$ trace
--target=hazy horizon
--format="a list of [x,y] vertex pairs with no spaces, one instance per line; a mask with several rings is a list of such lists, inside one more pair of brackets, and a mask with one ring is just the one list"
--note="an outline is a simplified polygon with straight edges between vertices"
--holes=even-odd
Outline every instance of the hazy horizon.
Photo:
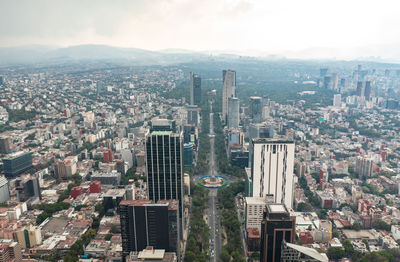
[[140,0],[134,1],[121,0],[117,1],[55,1],[45,0],[31,1],[25,0],[19,1],[5,0],[0,2],[0,9],[4,11],[0,19],[0,47],[7,47],[37,45],[65,47],[88,44],[105,45],[126,48],[137,48],[151,50],[180,49],[203,52],[228,52],[242,55],[259,56],[278,55],[290,58],[333,59],[354,59],[362,57],[378,57],[383,59],[400,61],[400,52],[397,48],[400,44],[400,17],[396,14],[400,4],[396,1],[347,1],[341,0],[330,3],[318,0],[296,1],[292,0],[274,1],[235,0],[229,1],[191,1],[177,0],[163,1],[159,0],[149,1]]

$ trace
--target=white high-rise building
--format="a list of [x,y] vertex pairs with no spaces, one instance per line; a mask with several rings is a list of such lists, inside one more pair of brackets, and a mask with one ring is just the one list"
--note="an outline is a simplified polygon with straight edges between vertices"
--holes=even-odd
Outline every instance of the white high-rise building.
[[230,97],[229,99],[228,97],[228,127],[231,128],[238,128],[239,126],[240,119],[239,114],[240,101],[238,98],[234,97]]
[[341,94],[335,94],[333,98],[333,106],[339,108],[341,107]]
[[251,150],[250,154],[251,162],[251,176],[252,180],[251,191],[251,196],[256,197],[264,197],[267,195],[273,195],[274,203],[284,203],[288,208],[292,208],[293,204],[293,183],[294,155],[295,145],[293,141],[278,139],[262,138],[251,139]]
[[222,105],[222,112],[223,122],[226,123],[228,114],[228,99],[231,97],[236,97],[236,71],[230,70],[223,70],[223,76]]

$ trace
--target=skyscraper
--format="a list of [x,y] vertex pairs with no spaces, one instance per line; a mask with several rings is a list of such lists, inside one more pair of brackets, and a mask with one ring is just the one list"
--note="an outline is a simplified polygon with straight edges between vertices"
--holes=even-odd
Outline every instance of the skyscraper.
[[160,200],[179,200],[178,207],[181,224],[183,225],[183,202],[184,198],[183,193],[183,135],[174,133],[171,131],[151,131],[146,136],[146,148],[147,160],[146,164],[147,168],[147,177],[148,195],[150,200],[157,202]]
[[158,249],[163,249],[169,252],[176,252],[179,258],[180,235],[179,230],[178,201],[174,200],[163,200],[153,204],[151,200],[123,200],[120,204],[120,216],[123,256],[126,257],[132,251],[140,251],[144,249],[148,246],[152,246]]
[[356,96],[360,96],[358,97],[362,96],[362,91],[363,85],[362,81],[358,81],[357,84],[356,92]]
[[200,105],[201,103],[201,77],[197,74],[192,73],[194,72],[190,72],[190,105]]
[[261,224],[261,235],[260,258],[260,262],[280,262],[281,258],[282,242],[284,241],[292,244],[295,240],[295,217],[291,217],[289,212],[287,208],[284,204],[266,204],[263,220]]
[[254,96],[250,97],[250,106],[249,104],[250,115],[254,123],[260,123],[262,120],[262,98],[257,96]]
[[338,75],[337,73],[333,73],[332,76],[332,89],[336,91],[337,89],[338,91],[338,86],[339,80]]
[[371,90],[371,81],[366,81],[365,85],[365,89],[364,94],[366,100],[370,100]]
[[295,145],[293,141],[269,138],[257,138],[251,140],[250,157],[252,187],[250,195],[256,197],[264,197],[267,195],[274,195],[274,203],[281,203],[286,205],[287,207],[292,208],[293,196],[293,178],[294,156],[294,151]]
[[232,97],[236,97],[236,71],[230,70],[223,70],[223,76],[222,105],[222,114],[223,122],[226,123],[228,115],[228,98]]
[[234,97],[230,97],[229,99],[228,97],[228,127],[231,128],[238,128],[239,126],[240,119],[239,116],[239,111],[240,101],[238,98]]
[[332,87],[332,80],[331,76],[325,76],[323,82],[323,87],[326,89],[331,89]]
[[325,77],[328,71],[328,68],[320,68],[320,77],[323,78]]

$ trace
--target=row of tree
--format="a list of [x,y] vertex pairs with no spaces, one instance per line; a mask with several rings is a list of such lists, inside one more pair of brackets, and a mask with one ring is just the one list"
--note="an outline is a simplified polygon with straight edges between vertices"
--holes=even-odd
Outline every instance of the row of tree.
[[184,261],[191,262],[203,262],[207,261],[208,257],[209,237],[209,229],[206,223],[203,218],[204,212],[207,206],[209,190],[193,183],[191,186],[192,196],[192,202],[189,228],[190,226],[189,236],[187,242],[186,252],[185,254]]
[[226,262],[234,261],[235,262],[241,262],[246,260],[241,253],[242,247],[240,229],[241,225],[237,214],[235,202],[235,196],[240,192],[244,191],[244,181],[238,181],[226,187],[218,190],[218,200],[221,217],[221,222],[223,227],[226,234],[227,243],[223,246],[221,251],[220,256],[221,261]]

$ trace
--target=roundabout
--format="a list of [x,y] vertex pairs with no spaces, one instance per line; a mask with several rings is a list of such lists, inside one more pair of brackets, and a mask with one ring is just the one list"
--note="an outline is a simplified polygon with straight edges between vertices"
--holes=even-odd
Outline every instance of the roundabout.
[[228,179],[222,176],[204,176],[200,178],[199,179],[199,184],[204,187],[209,188],[221,188],[226,186],[229,184]]

